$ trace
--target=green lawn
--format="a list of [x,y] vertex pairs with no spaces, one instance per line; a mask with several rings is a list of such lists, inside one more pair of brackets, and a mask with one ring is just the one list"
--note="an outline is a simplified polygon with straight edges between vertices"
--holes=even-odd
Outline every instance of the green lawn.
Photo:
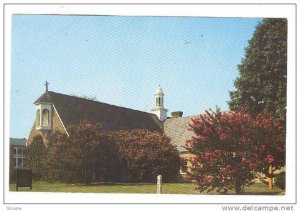
[[[48,183],[39,181],[35,181],[33,184],[33,192],[71,192],[94,193],[156,193],[156,184],[152,183],[118,184],[109,184],[87,185],[68,185],[61,183]],[[189,183],[163,183],[163,194],[199,194],[199,192],[194,188],[196,188],[195,184]],[[244,187],[245,194],[252,195],[280,195],[284,194],[284,191],[278,188],[274,188],[273,190],[269,190],[265,184],[257,183],[249,187]],[[16,184],[10,184],[10,191],[16,191]],[[19,191],[30,191],[30,188],[19,188]],[[208,194],[215,194],[215,192],[212,192]],[[233,194],[235,192],[229,192],[229,194]],[[206,192],[201,194],[207,194]]]

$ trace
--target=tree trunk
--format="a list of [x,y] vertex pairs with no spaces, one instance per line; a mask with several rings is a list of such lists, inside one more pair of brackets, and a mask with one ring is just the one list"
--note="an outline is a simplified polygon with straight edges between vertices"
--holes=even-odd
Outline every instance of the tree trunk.
[[272,191],[273,187],[273,178],[269,178],[268,186],[270,190],[271,189]]
[[236,194],[242,194],[242,190],[241,186],[236,185],[235,188]]
[[273,189],[273,177],[271,177],[272,175],[272,165],[270,165],[269,168],[269,177],[270,175],[269,179],[268,184],[269,189]]
[[241,194],[242,192],[242,186],[239,180],[236,180],[235,186],[235,190],[236,194]]

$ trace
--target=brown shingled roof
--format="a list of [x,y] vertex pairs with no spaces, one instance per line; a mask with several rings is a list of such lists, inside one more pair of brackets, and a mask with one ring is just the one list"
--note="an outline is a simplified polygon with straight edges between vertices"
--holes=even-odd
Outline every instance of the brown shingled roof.
[[143,129],[147,129],[151,131],[162,131],[160,126],[161,124],[156,115],[150,113],[139,111],[117,106],[77,97],[53,92],[47,91],[40,97],[34,102],[35,104],[43,102],[46,103],[52,103],[55,107],[62,121],[67,129],[69,125],[78,124],[82,120],[86,120],[95,123],[99,123],[103,125],[103,130],[108,131],[124,130]]
[[182,146],[184,146],[186,141],[190,139],[194,136],[194,132],[188,129],[190,129],[189,123],[190,125],[192,122],[192,118],[194,118],[197,116],[190,116],[188,117],[184,117],[170,118],[164,121],[164,132],[167,136],[171,138],[171,143],[176,146],[179,152],[183,152],[188,151]]

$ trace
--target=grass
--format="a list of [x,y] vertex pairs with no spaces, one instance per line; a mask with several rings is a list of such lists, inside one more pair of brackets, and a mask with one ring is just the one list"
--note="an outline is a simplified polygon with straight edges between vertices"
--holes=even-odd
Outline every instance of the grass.
[[[50,183],[39,181],[34,181],[33,184],[32,192],[66,192],[97,193],[141,193],[145,194],[150,193],[156,193],[156,184],[152,183],[136,183],[132,184],[128,183],[124,184],[119,183],[115,183],[91,185],[83,185],[75,184],[68,185],[61,183]],[[200,194],[196,189],[196,185],[192,183],[163,183],[163,194]],[[260,183],[256,183],[248,187],[244,187],[244,194],[249,195],[283,195],[284,191],[278,188],[274,188],[273,190],[269,190],[266,185]],[[10,184],[10,191],[16,191],[16,184]],[[32,191],[28,188],[19,188],[19,191]],[[214,191],[209,193],[201,193],[204,194],[216,194]],[[234,194],[234,191],[230,191],[229,194]]]

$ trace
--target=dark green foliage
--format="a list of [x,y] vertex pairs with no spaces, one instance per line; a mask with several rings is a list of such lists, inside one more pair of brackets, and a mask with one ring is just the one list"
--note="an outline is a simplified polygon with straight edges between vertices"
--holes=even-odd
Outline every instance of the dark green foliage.
[[15,183],[16,183],[16,177],[17,169],[15,168],[10,168],[9,175],[9,182],[10,184]]
[[43,176],[47,168],[45,165],[46,161],[46,157],[47,153],[46,147],[43,142],[43,140],[41,136],[35,136],[33,139],[32,143],[26,147],[25,152],[26,159],[25,162],[25,167],[27,168],[31,168],[32,170],[33,175],[33,179],[38,180],[40,180]]
[[57,132],[50,139],[47,148],[40,142],[36,142],[42,138],[35,138],[31,145],[27,148],[28,161],[28,167],[33,169],[36,179],[50,182],[81,183],[88,184],[92,182],[136,182],[155,181],[157,175],[162,174],[165,181],[174,180],[177,176],[179,171],[180,161],[179,155],[175,147],[170,143],[170,139],[158,132],[151,132],[147,130],[134,130],[130,132],[104,133],[100,124],[92,124],[86,121],[82,121],[79,125],[68,126],[68,131],[70,136]]
[[115,143],[112,142],[109,135],[102,133],[100,124],[91,124],[83,120],[78,126],[69,126],[68,129],[70,136],[59,133],[54,134],[52,137],[48,147],[48,164],[49,170],[47,175],[49,179],[47,180],[60,180],[61,182],[72,183],[82,183],[89,184],[90,182],[101,181],[114,180],[116,172],[118,171],[116,162],[115,161],[117,158],[115,153],[116,149]]
[[278,175],[275,179],[275,185],[279,188],[283,190],[285,190],[286,180],[285,176],[286,174],[287,173],[283,172],[282,173]]
[[[256,27],[256,30],[245,51],[245,56],[238,67],[240,76],[236,79],[235,83],[236,91],[230,92],[231,100],[228,102],[231,110],[244,110],[249,113],[254,117],[263,112],[267,112],[275,120],[280,122],[282,128],[277,131],[265,131],[260,135],[262,140],[267,137],[276,137],[277,143],[264,151],[262,146],[261,154],[266,154],[266,151],[274,151],[271,149],[276,149],[277,154],[272,154],[276,159],[273,163],[273,171],[285,165],[286,114],[287,98],[287,19],[279,19],[271,18],[265,19]],[[257,168],[268,176],[268,169],[265,165],[263,160]],[[276,148],[277,145],[281,147]]]
[[254,117],[265,110],[270,113],[285,126],[286,116],[286,103],[287,81],[287,19],[271,19],[264,19],[256,28],[256,30],[252,38],[249,42],[249,46],[245,50],[245,56],[238,68],[240,75],[235,82],[236,91],[230,92],[231,100],[229,104],[231,110],[243,109],[250,113]]

